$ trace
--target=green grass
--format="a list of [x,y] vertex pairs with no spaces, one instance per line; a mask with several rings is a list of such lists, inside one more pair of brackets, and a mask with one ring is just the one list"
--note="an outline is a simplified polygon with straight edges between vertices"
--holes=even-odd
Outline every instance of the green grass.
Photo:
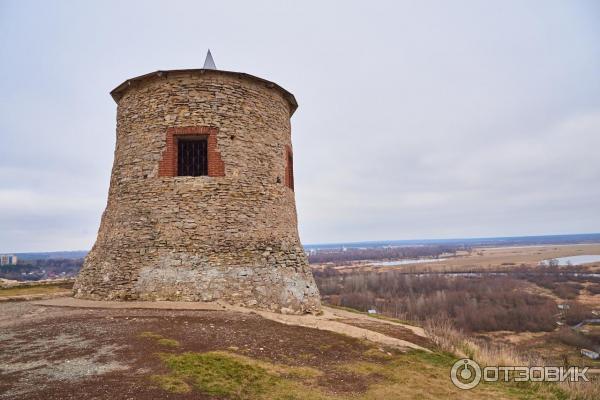
[[292,400],[327,399],[324,395],[311,387],[314,380],[323,373],[315,369],[306,367],[292,367],[274,364],[227,352],[218,351],[203,353],[186,352],[179,354],[160,354],[161,358],[169,370],[170,374],[153,376],[151,380],[165,390],[176,393],[185,393],[193,388],[204,394],[234,400],[257,399],[285,399]]
[[214,353],[195,353],[187,352],[179,355],[163,355],[163,360],[168,368],[175,374],[172,378],[186,379],[197,389],[203,393],[214,396],[221,396],[234,399],[242,399],[255,398],[265,393],[276,384],[277,377],[270,374],[262,367],[241,362],[224,354]]

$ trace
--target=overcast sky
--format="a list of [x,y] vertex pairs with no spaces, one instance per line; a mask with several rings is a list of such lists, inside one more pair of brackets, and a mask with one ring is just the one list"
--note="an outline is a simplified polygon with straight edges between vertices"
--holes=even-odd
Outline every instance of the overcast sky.
[[600,2],[596,1],[301,1],[114,1],[0,1],[0,252],[88,249],[92,246],[106,201],[115,140],[115,105],[108,92],[126,79],[155,70],[202,67],[207,48],[211,49],[218,68],[250,73],[276,82],[295,94],[300,106],[292,119],[297,201],[301,238],[303,243],[600,232]]

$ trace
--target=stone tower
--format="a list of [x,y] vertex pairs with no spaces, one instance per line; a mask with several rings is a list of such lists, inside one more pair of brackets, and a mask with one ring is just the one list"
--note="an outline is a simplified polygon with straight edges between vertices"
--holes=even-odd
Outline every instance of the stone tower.
[[75,296],[80,298],[114,300],[137,300],[222,301],[288,313],[317,312],[320,308],[320,297],[298,236],[294,190],[290,119],[297,106],[294,96],[276,84],[248,74],[211,69],[159,71],[128,80],[110,92],[117,104],[116,146],[107,206],[103,214],[96,242],[86,259],[74,287]]

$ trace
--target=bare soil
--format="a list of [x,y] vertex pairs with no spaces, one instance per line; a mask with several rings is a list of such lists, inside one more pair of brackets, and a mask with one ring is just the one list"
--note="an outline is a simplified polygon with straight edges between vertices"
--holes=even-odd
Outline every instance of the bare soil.
[[295,326],[289,326],[265,319],[257,315],[223,311],[158,310],[146,309],[85,309],[61,307],[46,307],[26,302],[0,303],[0,399],[108,399],[207,398],[197,392],[179,394],[166,392],[152,383],[150,376],[167,372],[157,353],[175,351],[143,336],[142,332],[152,332],[177,341],[181,344],[177,351],[203,352],[217,350],[227,350],[250,357],[283,365],[315,367],[324,372],[317,382],[321,389],[333,393],[360,393],[368,387],[366,378],[342,370],[343,365],[369,359],[365,353],[374,346],[361,340],[330,332]]
[[435,345],[426,337],[417,335],[412,331],[403,326],[388,324],[376,321],[375,320],[369,321],[354,319],[340,320],[340,322],[350,325],[355,326],[373,331],[378,332],[391,337],[407,341],[421,346],[427,348],[431,348]]

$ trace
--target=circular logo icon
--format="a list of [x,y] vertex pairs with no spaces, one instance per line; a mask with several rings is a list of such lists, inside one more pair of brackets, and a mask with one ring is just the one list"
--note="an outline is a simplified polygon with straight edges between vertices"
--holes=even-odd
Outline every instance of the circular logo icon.
[[480,383],[482,376],[482,372],[480,366],[474,361],[470,359],[460,359],[453,364],[450,375],[452,382],[458,388],[466,390],[474,388]]

